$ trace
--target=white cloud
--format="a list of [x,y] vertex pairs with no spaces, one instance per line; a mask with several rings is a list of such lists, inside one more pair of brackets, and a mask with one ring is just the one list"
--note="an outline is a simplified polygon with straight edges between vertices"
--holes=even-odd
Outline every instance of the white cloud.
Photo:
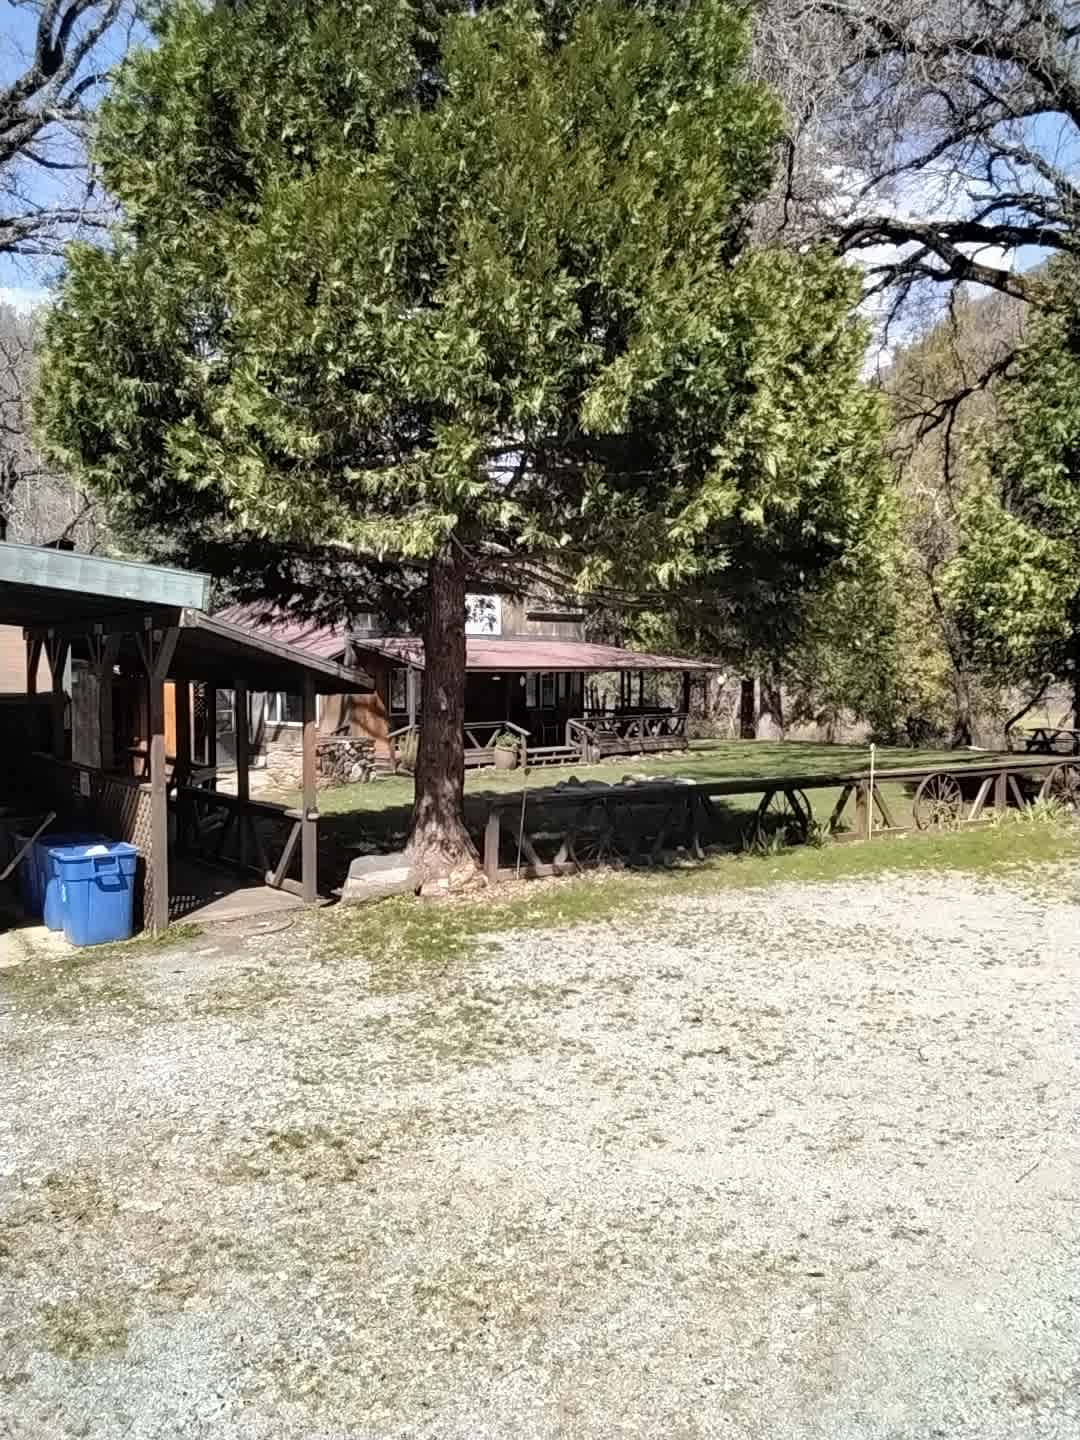
[[0,304],[7,306],[21,314],[29,314],[36,309],[48,303],[50,297],[49,291],[41,287],[31,286],[0,286]]

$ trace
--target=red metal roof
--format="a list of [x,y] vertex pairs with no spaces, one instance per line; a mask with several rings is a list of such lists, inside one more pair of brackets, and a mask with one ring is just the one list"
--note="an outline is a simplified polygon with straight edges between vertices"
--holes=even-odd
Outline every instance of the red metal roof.
[[266,605],[251,603],[231,605],[217,612],[214,618],[255,632],[266,638],[305,650],[323,658],[332,659],[340,657],[345,651],[345,630],[340,627],[324,626],[309,620],[300,620]]
[[[509,638],[471,636],[467,638],[467,669],[472,672],[488,673],[534,671],[708,671],[717,667],[701,660],[640,652],[590,642],[525,636]],[[309,621],[299,621],[260,605],[234,605],[218,613],[218,618],[330,659],[344,654],[346,633],[344,627],[325,627]],[[355,638],[357,663],[364,664],[370,656],[423,668],[423,647],[419,637]]]
[[[632,651],[613,646],[578,641],[530,637],[471,637],[467,639],[467,669],[472,672],[572,671],[593,672],[622,670],[677,671],[691,670],[702,671],[716,668],[704,661]],[[357,660],[363,664],[367,655],[376,655],[423,668],[423,645],[416,637],[357,640]]]

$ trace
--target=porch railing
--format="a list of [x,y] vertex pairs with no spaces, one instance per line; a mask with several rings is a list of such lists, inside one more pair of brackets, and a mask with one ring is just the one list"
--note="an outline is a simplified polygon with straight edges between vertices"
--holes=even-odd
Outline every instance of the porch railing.
[[654,711],[632,714],[618,713],[567,720],[566,744],[579,749],[583,762],[589,763],[613,754],[628,754],[686,748],[688,717],[687,712]]
[[303,894],[302,880],[289,876],[298,854],[305,819],[318,824],[319,811],[288,808],[268,802],[245,799],[198,785],[178,786],[170,803],[176,817],[176,848],[260,877],[267,886]]
[[[495,764],[496,741],[499,735],[508,732],[517,737],[518,764],[527,764],[528,731],[510,721],[471,722],[464,727],[465,762],[468,767]],[[419,724],[404,726],[389,733],[388,738],[396,772],[400,762],[400,749],[404,749],[410,737],[419,738]]]

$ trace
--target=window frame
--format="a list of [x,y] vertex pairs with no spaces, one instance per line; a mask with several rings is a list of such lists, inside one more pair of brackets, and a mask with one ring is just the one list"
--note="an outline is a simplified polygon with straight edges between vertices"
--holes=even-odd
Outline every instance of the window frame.
[[[296,719],[287,718],[286,705],[291,692],[265,692],[264,725],[278,727],[301,728],[303,724],[303,697],[298,694],[291,697],[299,702],[300,716]],[[317,703],[317,715],[319,709],[318,698]]]

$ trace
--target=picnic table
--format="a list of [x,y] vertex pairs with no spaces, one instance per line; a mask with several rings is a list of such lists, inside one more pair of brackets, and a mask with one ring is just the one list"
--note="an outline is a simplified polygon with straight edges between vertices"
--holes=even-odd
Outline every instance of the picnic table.
[[1011,741],[1014,736],[1022,742],[1025,754],[1051,754],[1080,755],[1080,729],[1046,725],[1013,730],[1009,735],[1011,749]]

